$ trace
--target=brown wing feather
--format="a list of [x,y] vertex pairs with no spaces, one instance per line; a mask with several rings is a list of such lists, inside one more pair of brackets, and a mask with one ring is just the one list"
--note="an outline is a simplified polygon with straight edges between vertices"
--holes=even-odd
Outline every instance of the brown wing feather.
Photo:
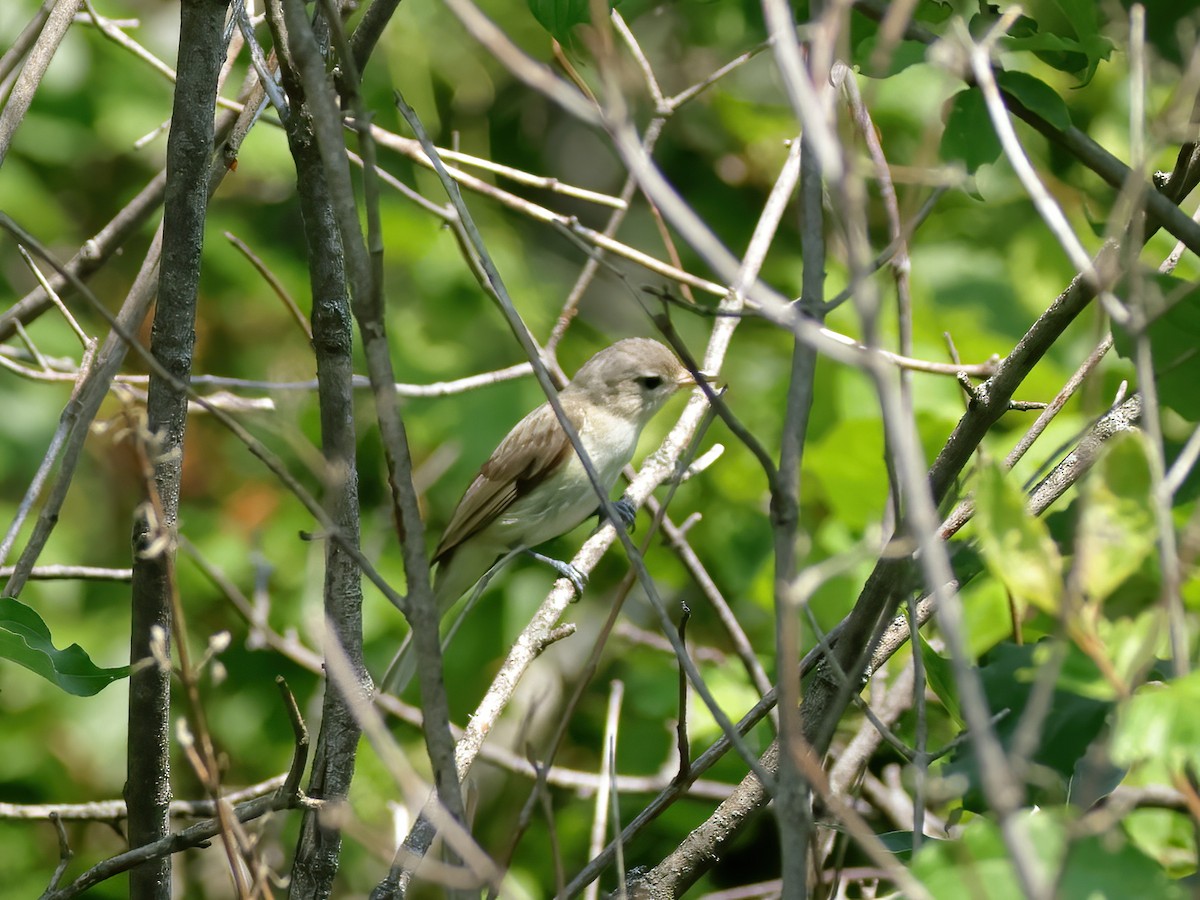
[[458,504],[444,532],[434,556],[434,562],[441,561],[458,546],[486,528],[518,499],[526,494],[558,467],[571,451],[571,446],[549,404],[543,404],[528,415],[511,430],[484,465]]

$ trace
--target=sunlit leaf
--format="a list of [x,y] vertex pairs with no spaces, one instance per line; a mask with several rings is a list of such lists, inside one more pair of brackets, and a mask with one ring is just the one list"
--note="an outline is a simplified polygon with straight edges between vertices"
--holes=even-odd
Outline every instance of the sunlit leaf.
[[1151,495],[1151,472],[1144,438],[1135,433],[1127,433],[1111,439],[1100,461],[1088,476],[1076,534],[1076,551],[1078,563],[1082,569],[1082,582],[1089,599],[1102,600],[1109,596],[1124,580],[1138,570],[1155,549],[1157,533]]
[[1113,619],[1101,618],[1095,625],[1096,635],[1102,643],[1116,676],[1126,684],[1132,684],[1144,677],[1144,673],[1160,655],[1165,655],[1166,649],[1164,645],[1168,628],[1165,610],[1158,604],[1144,610],[1134,618],[1122,617]]
[[[1049,66],[1073,74],[1085,85],[1090,82],[1100,63],[1110,57],[1113,47],[1112,41],[1101,33],[1096,4],[1090,0],[1055,0],[1061,17],[1048,10],[1038,10],[1038,21],[1033,29],[1027,27],[1011,33],[1000,42],[1009,51],[1030,51]],[[1034,21],[1022,16],[1025,23]],[[1055,27],[1047,27],[1052,22]]]
[[966,724],[962,715],[950,660],[943,657],[934,650],[922,636],[920,636],[920,647],[927,680],[930,687],[959,727],[965,730]]
[[[1025,896],[1008,855],[1004,840],[996,824],[983,817],[969,822],[956,840],[932,842],[923,846],[914,859],[912,872],[938,900],[957,900],[971,894],[964,894],[964,885],[979,885],[978,895],[993,900],[1020,900]],[[1039,827],[1041,840],[1036,843],[1039,859],[1050,857],[1055,864],[1061,858],[1061,848],[1065,841],[1065,835],[1058,833],[1062,829],[1052,829],[1054,822],[1048,821]],[[1020,822],[1023,831],[1028,829],[1029,818]]]
[[[1160,865],[1137,848],[1119,831],[1068,840],[1070,818],[1048,811],[1036,810],[1021,814],[1013,823],[1043,871],[1057,873],[1054,896],[1066,898],[1113,898],[1149,897],[1179,900],[1188,894],[1170,878]],[[957,900],[965,896],[1004,900],[1027,897],[1013,866],[1010,851],[996,823],[983,817],[971,821],[956,840],[929,842],[916,855],[912,872],[938,900]]]
[[1060,604],[1062,588],[1062,563],[1061,556],[1044,522],[1028,512],[1024,495],[995,464],[985,464],[980,469],[975,495],[977,508],[976,525],[985,563],[990,573],[1004,584],[1011,594],[1020,601],[1026,601],[1051,614],[1056,614]]
[[1200,769],[1200,717],[1195,713],[1200,707],[1200,671],[1165,683],[1153,683],[1142,686],[1135,695],[1119,707],[1111,752],[1114,764],[1128,766],[1138,762],[1151,761],[1162,763],[1175,772]]

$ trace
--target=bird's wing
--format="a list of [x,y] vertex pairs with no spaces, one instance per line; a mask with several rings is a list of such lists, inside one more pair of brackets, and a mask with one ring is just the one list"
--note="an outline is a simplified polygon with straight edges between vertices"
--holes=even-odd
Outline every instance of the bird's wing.
[[528,415],[505,437],[465,492],[445,530],[434,556],[434,561],[440,561],[458,546],[486,528],[518,499],[527,494],[558,468],[572,453],[572,447],[550,404],[543,404]]

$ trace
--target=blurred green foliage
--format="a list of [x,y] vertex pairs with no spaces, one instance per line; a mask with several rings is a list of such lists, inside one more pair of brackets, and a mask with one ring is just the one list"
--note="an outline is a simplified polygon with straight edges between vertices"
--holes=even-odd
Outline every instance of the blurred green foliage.
[[[902,215],[910,221],[935,182],[951,187],[912,240],[913,356],[944,361],[948,334],[965,363],[1005,354],[1074,274],[997,150],[977,93],[906,41],[883,77],[856,76],[897,181]],[[0,171],[0,208],[66,259],[162,167],[173,90],[154,69],[80,21],[59,50]],[[364,95],[382,128],[400,130],[390,93],[400,88],[440,145],[610,195],[626,177],[605,139],[525,88],[468,37],[442,4],[402,4],[365,73]],[[315,377],[308,341],[224,232],[245,240],[307,311],[307,267],[287,141],[270,116],[255,129],[210,206],[198,318],[195,372],[278,382]],[[272,628],[320,647],[322,547],[301,540],[312,518],[227,431],[200,415],[188,427],[180,529],[199,554],[249,596],[259,587]],[[678,109],[654,155],[675,186],[735,254],[744,250],[797,127],[768,54],[762,53]],[[438,221],[395,191],[382,196],[389,326],[398,379],[420,385],[519,363],[523,354]],[[876,394],[865,375],[822,360],[803,467],[801,527],[808,562],[856,552],[862,559],[816,589],[810,609],[823,630],[849,612],[872,562],[864,553],[888,505],[884,437]],[[0,664],[0,802],[69,803],[120,797],[124,779],[125,684],[86,699],[66,695],[22,668]],[[322,686],[316,675],[259,645],[219,590],[184,553],[178,575],[195,649],[222,630],[234,636],[203,692],[230,786],[248,785],[286,770],[293,740],[273,679],[286,676],[315,733]],[[702,513],[687,534],[770,672],[774,671],[773,561],[765,479],[752,456],[720,422],[703,439],[727,447],[717,464],[678,488],[670,512],[676,523]],[[1026,102],[1065,116],[1120,158],[1128,159],[1129,83],[1122,22],[1083,16],[1078,4],[1038,4],[1029,11],[1040,31],[1015,37],[1002,59]],[[476,469],[512,424],[542,398],[528,379],[402,404],[432,543]],[[616,762],[621,774],[652,775],[672,765],[678,676],[671,655],[617,636],[569,729],[560,765],[597,772],[608,684],[619,677],[627,688]],[[728,0],[621,5],[668,95],[683,89],[766,38],[758,4]],[[126,566],[139,475],[128,448],[99,433],[90,439],[67,505],[41,562]],[[521,314],[539,340],[547,337],[586,256],[561,233],[470,193],[467,199]],[[627,565],[616,551],[594,572],[584,600],[568,612],[579,633],[547,649],[492,740],[520,754],[545,742]],[[453,718],[463,724],[553,576],[521,561],[493,586],[445,660]],[[49,623],[58,646],[78,642],[104,667],[127,662],[128,589],[115,584],[34,581],[21,595]],[[722,373],[730,408],[767,448],[779,447],[791,339],[760,321],[742,323]],[[0,523],[10,521],[47,445],[71,386],[0,375]],[[620,260],[590,287],[558,356],[566,372],[619,336],[653,333],[642,288],[662,281]],[[690,640],[728,655],[703,671],[727,714],[737,719],[756,697],[715,615],[669,550],[654,540],[646,559],[667,601],[691,607]],[[1020,140],[1091,252],[1117,197],[1096,175],[1022,124]],[[359,428],[364,550],[388,579],[404,584],[372,411],[365,391],[355,414]],[[276,411],[241,418],[315,492],[319,417],[314,393],[275,390]],[[0,820],[0,898],[39,894],[59,856],[52,826]],[[1017,469],[1011,484],[1021,484],[1107,404],[1134,367],[1114,357]],[[476,832],[486,850],[503,855],[529,781],[481,761]],[[965,395],[951,377],[913,374],[913,397],[924,453],[931,460],[964,410]],[[1098,312],[1074,324],[1023,384],[1021,399],[1049,401],[1103,332]],[[547,4],[554,17],[513,0],[489,0],[482,7],[530,55],[551,60],[550,30],[580,19],[569,3]],[[377,846],[390,846],[396,790],[374,754],[364,748],[350,802]],[[128,32],[169,66],[174,64],[178,6],[142,0],[103,0],[101,14],[139,22]],[[979,657],[1012,635],[1002,583],[984,575],[964,591],[972,651]],[[1195,846],[1174,819],[1124,844],[1119,856],[1158,885]],[[676,804],[626,853],[627,866],[655,863],[709,814],[710,800]],[[554,827],[568,872],[584,863],[591,799],[553,788]],[[554,877],[546,820],[537,818],[513,860],[513,876],[534,897],[551,896]],[[405,631],[400,615],[368,585],[364,625],[368,663],[378,677]],[[787,295],[801,290],[800,221],[789,211],[764,266],[764,278]],[[110,311],[119,308],[153,232],[152,221],[90,283]],[[365,896],[385,869],[370,841],[347,839],[337,896]],[[187,898],[227,896],[219,849],[176,858]],[[76,871],[122,849],[122,839],[102,825],[68,824]],[[78,358],[80,348],[60,315],[47,313],[27,329],[44,355]],[[0,241],[0,309],[36,284],[10,240]],[[646,203],[637,201],[618,238],[663,259],[667,255]],[[735,858],[743,882],[774,876],[773,836],[763,830],[745,839],[754,851]],[[1157,41],[1148,88],[1150,115],[1167,107],[1179,68]],[[262,823],[272,865],[286,872],[299,818],[282,814]],[[853,12],[843,54],[864,72],[876,48],[875,24]],[[600,229],[607,211],[542,189],[513,190]],[[380,165],[439,204],[443,195],[432,174],[384,151]],[[962,846],[1003,869],[1003,850],[989,825],[975,819]],[[1033,417],[1009,413],[986,439],[984,453],[1001,458]],[[8,46],[37,7],[32,0],[0,5],[0,46]],[[720,731],[699,703],[688,712],[693,750],[702,750]],[[698,354],[710,320],[675,310],[675,324]],[[428,775],[421,734],[402,723],[393,728],[413,764]],[[940,844],[917,855],[918,875],[962,863]],[[565,53],[585,81],[597,78],[578,28]],[[636,626],[657,630],[655,614],[636,590],[624,613]],[[882,203],[872,195],[868,221],[875,250],[889,241]],[[927,27],[949,28],[950,5],[924,2],[917,9]],[[640,125],[653,110],[631,67],[628,93]],[[1170,139],[1152,129],[1154,166],[1170,170],[1175,158]],[[857,336],[859,315],[849,303],[830,316],[829,327]],[[829,295],[849,281],[839,246],[827,262]],[[1193,416],[1195,391],[1174,381],[1165,402]],[[103,320],[76,298],[69,305],[89,334],[105,334]],[[731,754],[705,777],[736,784],[745,767]],[[174,760],[178,797],[200,795],[183,757]],[[884,337],[896,340],[890,282],[882,275]],[[929,728],[949,741],[956,718],[934,704]],[[642,450],[652,449],[670,426],[670,410],[648,429]],[[1157,234],[1142,259],[1155,266],[1174,241]],[[1150,338],[1191,346],[1171,319]],[[570,556],[585,530],[551,544],[550,553]],[[622,822],[641,810],[645,796],[621,797]],[[685,269],[709,275],[687,246],[677,245]],[[88,896],[121,897],[125,884],[114,878]],[[1151,695],[1141,695],[1129,714],[1156,717]],[[1175,276],[1193,282],[1197,263],[1186,255]],[[1028,638],[1054,630],[1054,622],[1033,619]],[[1184,589],[1194,612],[1200,593],[1191,573]],[[231,97],[246,68],[238,61],[224,94]],[[760,750],[771,738],[763,725],[749,739]],[[720,865],[704,885],[728,883]],[[1157,592],[1156,571],[1137,590]],[[861,142],[843,135],[862,165]],[[1030,823],[1061,836],[1066,825]],[[112,398],[100,418],[120,411]]]

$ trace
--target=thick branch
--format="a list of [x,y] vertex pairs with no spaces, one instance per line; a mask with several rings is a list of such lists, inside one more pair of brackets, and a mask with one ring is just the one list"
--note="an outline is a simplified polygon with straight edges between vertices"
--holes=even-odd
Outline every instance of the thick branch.
[[[325,460],[325,508],[347,542],[358,544],[360,511],[358,497],[352,382],[352,323],[341,238],[302,86],[292,68],[284,66],[283,77],[291,105],[285,128],[296,169],[312,293],[312,334],[317,366],[323,456]],[[322,719],[310,777],[309,796],[326,800],[345,799],[351,786],[361,731],[341,690],[326,680]],[[325,639],[338,642],[360,684],[367,679],[362,654],[362,588],[359,568],[340,541],[327,541],[325,551],[324,609],[329,631]],[[291,897],[329,897],[340,860],[341,832],[332,821],[322,822],[316,810],[305,812],[292,870]]]
[[[172,382],[151,378],[147,407],[148,427],[156,442],[155,479],[164,521],[155,523],[140,515],[134,526],[135,557],[132,592],[131,663],[142,666],[130,678],[128,776],[125,798],[129,808],[129,841],[135,847],[160,841],[168,832],[170,789],[169,747],[170,669],[155,657],[154,644],[168,649],[171,630],[169,560],[175,549],[170,543],[151,552],[161,534],[173,535],[178,508],[187,397]],[[180,30],[178,76],[167,157],[162,254],[158,299],[150,352],[171,375],[186,383],[191,368],[195,313],[208,194],[218,76],[225,57],[223,30],[227,0],[192,0],[183,4]],[[131,897],[170,900],[170,862],[166,855],[137,868],[130,876]]]

